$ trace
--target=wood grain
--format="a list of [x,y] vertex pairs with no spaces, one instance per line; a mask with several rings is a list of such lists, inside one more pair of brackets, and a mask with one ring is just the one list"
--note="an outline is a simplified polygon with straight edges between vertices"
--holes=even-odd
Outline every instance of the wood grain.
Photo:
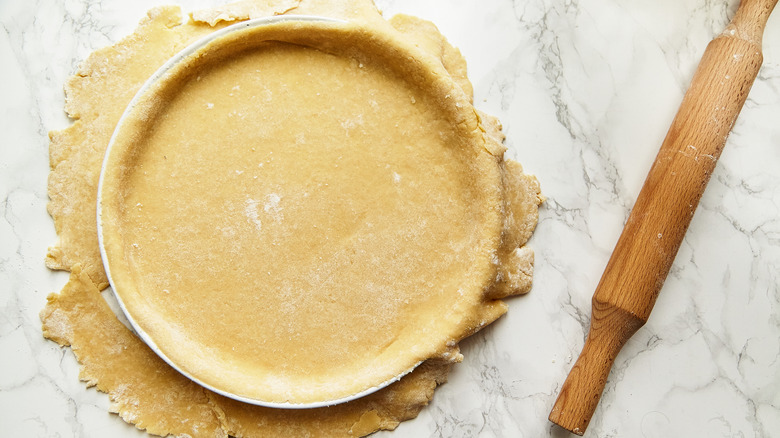
[[624,344],[647,320],[727,139],[762,64],[761,42],[764,28],[777,0],[743,0],[726,30],[709,43],[645,182],[593,296],[591,326],[582,352],[562,387],[549,417],[551,421],[578,435],[584,433],[597,406],[615,358]]

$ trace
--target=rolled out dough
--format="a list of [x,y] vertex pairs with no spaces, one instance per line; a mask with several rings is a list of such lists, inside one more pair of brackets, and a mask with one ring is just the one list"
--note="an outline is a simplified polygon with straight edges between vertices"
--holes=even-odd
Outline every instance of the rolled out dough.
[[[337,396],[403,371],[422,359],[425,363],[396,383],[372,395],[336,407],[295,411],[261,408],[223,398],[182,378],[154,355],[110,314],[96,291],[107,286],[87,214],[64,208],[67,202],[93,203],[102,153],[120,114],[142,81],[171,54],[214,28],[192,20],[182,25],[177,8],[155,8],[132,36],[91,56],[67,87],[69,114],[77,120],[71,128],[51,134],[50,209],[62,240],[49,256],[50,266],[72,270],[72,279],[60,295],[54,295],[42,313],[45,336],[71,346],[84,367],[82,377],[110,395],[116,411],[127,421],[158,435],[186,433],[196,436],[276,436],[281,429],[302,436],[315,431],[327,436],[361,436],[415,416],[432,395],[435,385],[444,381],[451,363],[460,359],[456,342],[499,317],[507,308],[497,299],[530,290],[532,252],[523,246],[536,224],[537,206],[542,200],[536,179],[523,174],[519,164],[504,160],[498,121],[473,109],[463,59],[428,22],[400,15],[386,23],[368,1],[356,1],[336,8],[323,2],[283,3],[245,2],[192,15],[218,27],[229,21],[277,12],[316,14],[352,20],[352,34],[374,29],[363,37],[389,38],[417,55],[425,70],[442,74],[442,82],[432,88],[379,61],[365,50],[347,57],[336,43],[330,48],[275,43],[229,62],[211,65],[176,86],[188,90],[165,107],[166,119],[153,134],[165,139],[199,128],[177,119],[177,107],[196,108],[204,115],[227,104],[234,110],[221,113],[230,132],[241,132],[241,118],[273,132],[257,132],[266,142],[248,144],[244,135],[189,155],[172,141],[125,161],[140,165],[117,176],[115,188],[125,196],[117,224],[141,224],[137,227],[119,227],[118,250],[141,271],[128,270],[122,281],[155,289],[150,310],[172,317],[172,326],[152,328],[173,334],[169,341],[190,340],[215,350],[198,355],[184,349],[184,359],[196,357],[187,370],[211,368],[212,377],[225,367],[246,366],[239,374],[274,371],[281,351],[294,359],[279,376],[296,380],[312,376],[305,386]],[[258,83],[225,84],[231,70],[250,73],[252,61],[265,66],[280,56],[310,65],[309,71],[277,66],[258,73]],[[352,110],[359,103],[345,92],[354,86],[374,99],[383,111]],[[198,298],[216,318],[193,320],[205,314],[203,307],[181,308],[180,302],[194,291],[212,291]],[[325,130],[301,120],[323,114],[340,141],[324,142]],[[241,255],[190,255],[193,240]],[[347,308],[351,318],[328,330],[321,315]],[[179,404],[177,415],[190,416],[201,432],[188,431],[161,401]],[[227,193],[199,203],[184,190],[213,190],[216,186]],[[246,317],[245,309],[264,306],[277,309],[272,319]],[[404,135],[428,135],[430,144],[424,148],[398,142]],[[324,83],[327,96],[298,108],[301,93],[315,93]],[[346,374],[369,376],[354,386],[328,384]],[[305,400],[309,393],[289,393],[290,386],[282,383],[281,400]],[[233,375],[226,383],[241,391],[252,385]],[[347,141],[367,139],[377,147],[358,150]],[[392,259],[392,281],[379,275],[386,259]],[[409,108],[418,108],[424,124],[408,122]],[[219,174],[196,175],[204,160]],[[268,141],[286,131],[283,149]],[[382,81],[396,84],[393,92],[379,92]],[[333,33],[331,29],[311,40],[309,46]],[[273,76],[288,78],[267,89]],[[254,113],[233,105],[251,102]],[[220,280],[203,289],[203,277]],[[395,112],[387,102],[408,104]],[[232,291],[225,301],[212,292]],[[193,138],[212,138],[215,132],[203,132]],[[306,251],[283,252],[296,244]],[[284,120],[283,126],[269,125],[269,120]],[[231,85],[216,94],[210,87]],[[440,336],[418,336],[438,329]],[[390,136],[379,131],[392,123]],[[315,341],[298,336],[307,330]],[[192,394],[181,399],[164,394]],[[397,343],[400,338],[423,343]],[[340,80],[334,69],[350,77]],[[308,287],[309,295],[293,293]],[[283,171],[297,168],[292,178]],[[151,275],[133,278],[134,271]],[[460,107],[441,100],[455,99]],[[453,301],[466,288],[465,298]],[[311,71],[323,73],[311,80]]]

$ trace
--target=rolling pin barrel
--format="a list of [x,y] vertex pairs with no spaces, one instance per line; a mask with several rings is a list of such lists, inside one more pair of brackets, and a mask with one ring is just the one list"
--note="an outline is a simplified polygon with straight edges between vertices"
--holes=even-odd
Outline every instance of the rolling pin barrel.
[[730,24],[722,34],[709,43],[645,182],[593,296],[591,324],[583,350],[562,387],[549,417],[551,421],[576,434],[583,435],[595,410],[616,356],[626,342],[647,320],[681,243],[699,201],[762,63],[761,42],[764,28],[777,0],[743,0]]

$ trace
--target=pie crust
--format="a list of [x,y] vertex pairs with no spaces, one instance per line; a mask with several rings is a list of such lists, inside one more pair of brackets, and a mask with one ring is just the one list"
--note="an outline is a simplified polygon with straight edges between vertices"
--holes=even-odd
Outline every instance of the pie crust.
[[[141,85],[162,64],[192,42],[219,29],[227,23],[283,14],[304,14],[325,16],[357,23],[414,45],[440,64],[471,101],[472,87],[466,75],[466,63],[458,50],[450,45],[431,22],[402,14],[385,21],[371,0],[245,0],[183,15],[178,7],[158,7],[149,11],[134,33],[113,45],[96,51],[81,63],[77,73],[65,83],[66,112],[75,122],[66,129],[50,132],[49,210],[58,234],[58,243],[49,249],[46,262],[50,268],[71,271],[70,280],[59,293],[51,294],[41,314],[43,336],[63,346],[69,346],[80,365],[79,379],[108,395],[110,409],[125,421],[153,435],[205,437],[364,436],[380,429],[393,430],[401,422],[415,417],[432,398],[435,388],[446,381],[452,362],[462,357],[456,352],[427,360],[396,382],[372,394],[339,405],[310,409],[275,409],[242,402],[222,396],[196,384],[169,366],[118,319],[111,294],[99,291],[108,286],[98,243],[95,211],[98,181],[104,153],[120,116]],[[496,257],[495,281],[486,290],[482,313],[472,332],[491,323],[507,310],[501,298],[530,291],[533,268],[533,251],[525,245],[537,222],[537,206],[543,201],[536,178],[523,173],[520,163],[503,159],[503,135],[497,119],[478,112],[480,130],[484,130],[485,146],[497,159],[501,175],[503,229]]]
[[482,325],[493,303],[486,295],[496,279],[503,224],[502,166],[469,99],[437,60],[390,34],[356,24],[296,20],[273,22],[228,32],[175,63],[135,99],[119,123],[106,156],[100,185],[98,216],[106,270],[123,307],[140,336],[171,365],[205,386],[253,403],[291,407],[333,403],[383,387],[431,357],[458,358],[456,343]]

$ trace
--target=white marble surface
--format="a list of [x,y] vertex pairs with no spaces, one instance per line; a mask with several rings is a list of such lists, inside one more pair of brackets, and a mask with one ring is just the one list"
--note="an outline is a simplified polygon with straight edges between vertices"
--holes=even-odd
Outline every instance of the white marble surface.
[[[675,0],[523,0],[382,0],[377,3],[389,14],[404,12],[432,20],[467,57],[478,108],[501,117],[511,155],[540,179],[547,200],[531,244],[536,252],[535,287],[529,295],[511,300],[509,314],[462,345],[465,359],[418,417],[381,437],[563,437],[569,434],[546,420],[558,390],[582,346],[588,325],[591,295],[707,42],[723,28],[736,7],[736,1]],[[764,36],[765,62],[697,212],[649,322],[629,342],[618,358],[587,437],[780,437],[780,12],[775,11]],[[42,338],[38,315],[48,293],[60,290],[67,276],[46,270],[43,261],[46,250],[57,239],[47,210],[48,131],[69,125],[63,111],[62,84],[89,53],[130,33],[145,10],[166,0],[2,0],[0,12],[0,310],[0,435],[11,437],[136,437],[144,435],[107,412],[108,397],[79,383],[73,354]],[[201,0],[184,3],[187,11],[216,2]]]

